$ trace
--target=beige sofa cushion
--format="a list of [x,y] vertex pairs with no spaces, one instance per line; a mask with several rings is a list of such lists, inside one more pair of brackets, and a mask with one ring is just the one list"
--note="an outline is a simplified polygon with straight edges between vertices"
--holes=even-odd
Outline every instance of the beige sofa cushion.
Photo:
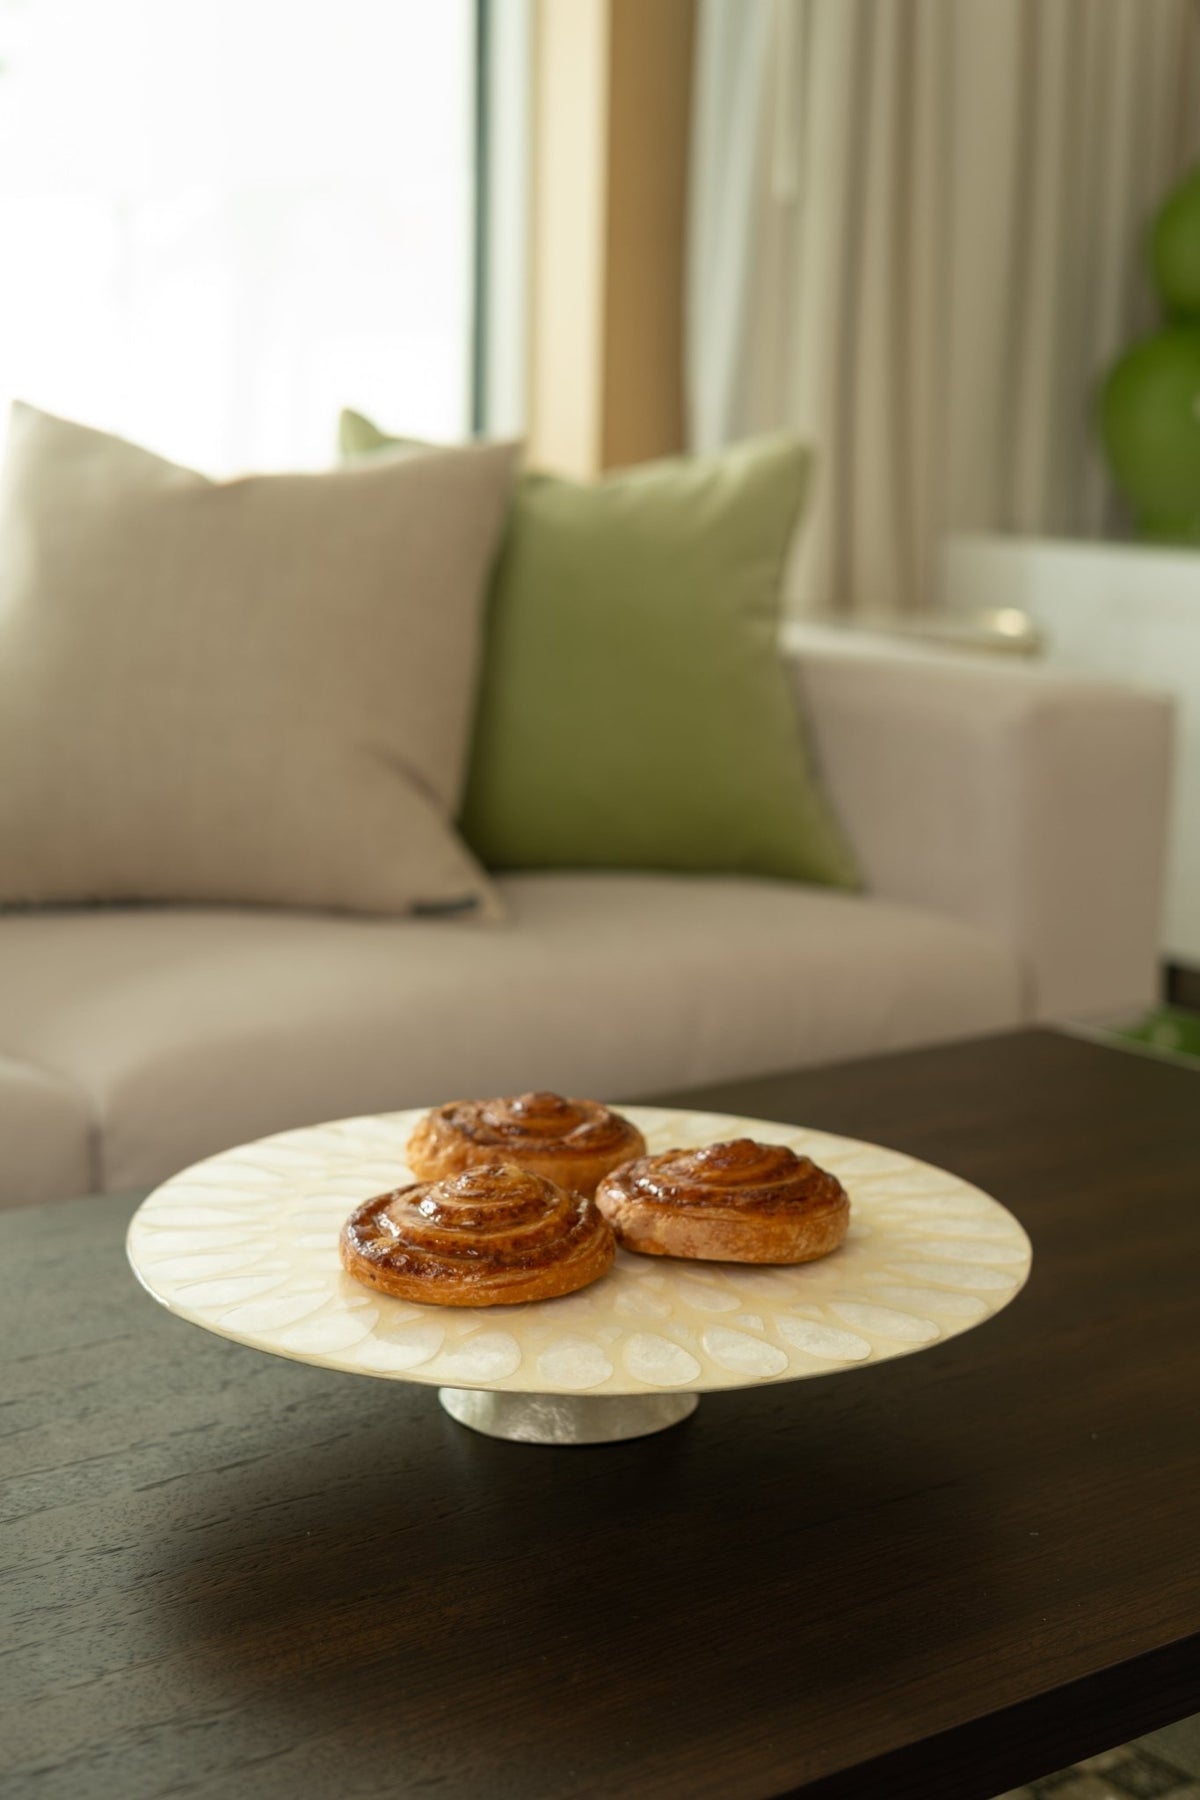
[[436,907],[482,908],[489,887],[448,824],[460,799],[475,688],[486,577],[505,513],[514,453],[510,446],[468,447],[323,474],[272,475],[217,484],[119,440],[20,406],[14,408],[0,523],[0,903],[146,899],[241,902],[399,913]]
[[97,1180],[92,1166],[91,1117],[87,1100],[62,1078],[0,1054],[0,1209],[49,1200],[82,1196],[93,1191]]
[[615,1098],[935,1041],[1013,1025],[1021,1017],[1019,968],[1011,950],[987,931],[875,899],[753,879],[541,874],[505,878],[500,884],[511,923],[467,932],[445,922],[342,919],[212,910],[139,910],[17,916],[0,921],[0,990],[5,996],[2,1040],[67,1076],[92,1096],[103,1127],[104,1184],[111,1189],[148,1184],[203,1155],[268,1132],[332,1117],[540,1086]]

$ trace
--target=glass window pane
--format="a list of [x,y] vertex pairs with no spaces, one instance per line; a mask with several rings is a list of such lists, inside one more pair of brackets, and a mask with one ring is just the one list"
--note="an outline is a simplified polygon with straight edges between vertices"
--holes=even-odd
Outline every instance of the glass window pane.
[[15,396],[124,434],[209,471],[328,463],[339,406],[353,403],[421,436],[458,437],[469,423],[474,135],[473,6],[465,0],[30,0],[0,0],[0,242],[0,404]]

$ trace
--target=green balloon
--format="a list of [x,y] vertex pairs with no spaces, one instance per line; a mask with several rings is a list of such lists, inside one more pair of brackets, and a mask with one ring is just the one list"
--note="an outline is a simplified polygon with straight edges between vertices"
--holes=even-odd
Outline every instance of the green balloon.
[[1116,482],[1132,508],[1140,534],[1165,541],[1200,542],[1200,323],[1170,327],[1138,343],[1115,364],[1104,385],[1101,398],[1101,423],[1103,440]]
[[1175,317],[1200,320],[1200,166],[1197,166],[1168,197],[1155,218],[1151,243],[1153,270],[1160,295],[1168,311]]

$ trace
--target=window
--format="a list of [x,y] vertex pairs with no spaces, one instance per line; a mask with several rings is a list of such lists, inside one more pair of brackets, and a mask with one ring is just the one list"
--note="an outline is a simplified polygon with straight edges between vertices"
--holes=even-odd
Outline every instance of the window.
[[330,463],[339,407],[354,404],[396,429],[442,439],[465,435],[472,422],[476,137],[475,0],[0,0],[0,406],[14,396],[124,435],[209,472]]

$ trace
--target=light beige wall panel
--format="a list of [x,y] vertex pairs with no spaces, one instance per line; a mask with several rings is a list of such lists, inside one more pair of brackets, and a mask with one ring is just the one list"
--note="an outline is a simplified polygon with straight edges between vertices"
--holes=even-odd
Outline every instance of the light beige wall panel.
[[529,442],[532,461],[583,478],[608,467],[677,451],[684,441],[682,349],[685,223],[695,0],[539,0],[535,18],[534,183],[532,223]]

